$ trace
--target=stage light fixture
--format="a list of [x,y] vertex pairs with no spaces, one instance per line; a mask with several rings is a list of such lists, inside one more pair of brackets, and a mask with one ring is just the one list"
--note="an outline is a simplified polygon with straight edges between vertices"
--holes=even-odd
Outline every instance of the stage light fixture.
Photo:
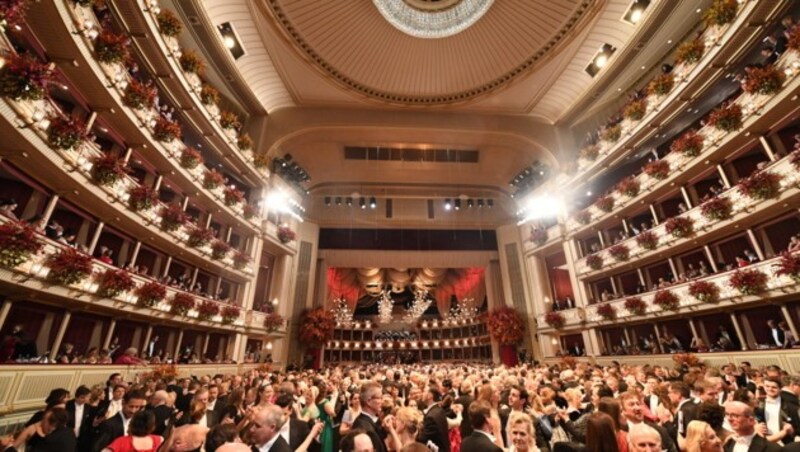
[[336,197],[335,200],[335,202],[337,206],[341,206],[342,204],[342,198],[340,197]]
[[332,206],[331,205],[331,197],[327,196],[325,197],[324,198],[325,206],[328,207]]
[[226,22],[218,25],[218,30],[222,39],[223,44],[228,50],[236,61],[246,53],[236,31],[230,22]]
[[467,201],[466,203],[468,208],[473,208],[474,206],[474,201],[471,199],[467,199]]
[[445,198],[444,208],[446,211],[450,211],[452,208],[451,200],[448,197],[446,200]]
[[461,199],[455,199],[454,205],[454,209],[457,211],[461,209]]
[[589,75],[593,77],[606,65],[613,54],[616,50],[616,48],[609,44],[604,44],[598,51],[593,58],[585,70]]
[[353,201],[351,197],[347,197],[346,200],[346,204],[348,207],[352,206]]
[[361,209],[366,209],[366,199],[363,197],[361,197],[359,201],[359,205]]
[[479,208],[483,208],[484,206],[484,200],[482,199],[478,199],[477,202],[477,207]]
[[623,19],[624,20],[632,24],[637,24],[641,19],[650,2],[649,0],[634,0],[631,4],[625,15]]
[[375,197],[370,197],[369,204],[370,209],[375,209],[377,206],[377,202]]

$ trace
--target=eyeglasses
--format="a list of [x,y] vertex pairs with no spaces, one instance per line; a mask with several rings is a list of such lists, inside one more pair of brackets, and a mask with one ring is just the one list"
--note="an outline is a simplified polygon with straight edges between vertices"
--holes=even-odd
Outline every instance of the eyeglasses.
[[725,416],[728,417],[735,419],[744,418],[749,418],[752,416],[748,415],[741,414],[735,413],[725,413]]

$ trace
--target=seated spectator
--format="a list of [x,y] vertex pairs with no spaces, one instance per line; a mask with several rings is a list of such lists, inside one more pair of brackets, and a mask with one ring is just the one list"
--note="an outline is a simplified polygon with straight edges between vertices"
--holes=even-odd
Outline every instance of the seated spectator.
[[14,211],[16,210],[18,206],[17,202],[13,199],[8,199],[0,201],[0,214],[1,214],[12,220],[18,220],[18,218]]

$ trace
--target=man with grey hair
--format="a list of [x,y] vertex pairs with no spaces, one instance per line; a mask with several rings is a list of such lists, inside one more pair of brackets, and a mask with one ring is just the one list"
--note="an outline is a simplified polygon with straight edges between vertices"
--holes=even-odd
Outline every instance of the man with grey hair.
[[164,390],[158,390],[151,396],[149,409],[153,414],[155,418],[155,426],[154,433],[163,436],[164,430],[165,432],[169,420],[174,411],[173,407],[169,406],[169,402],[170,398],[168,393]]
[[291,452],[292,449],[279,433],[285,421],[284,415],[282,409],[276,405],[269,405],[262,408],[256,413],[252,423],[251,438],[256,449],[260,452]]
[[386,452],[385,441],[387,433],[383,426],[380,418],[383,388],[381,384],[373,381],[363,383],[360,389],[360,400],[362,408],[362,413],[354,420],[352,428],[363,430],[370,438],[376,452]]
[[661,434],[655,429],[648,425],[643,423],[630,425],[630,430],[628,434],[628,439],[631,452],[659,452],[662,450],[661,443]]

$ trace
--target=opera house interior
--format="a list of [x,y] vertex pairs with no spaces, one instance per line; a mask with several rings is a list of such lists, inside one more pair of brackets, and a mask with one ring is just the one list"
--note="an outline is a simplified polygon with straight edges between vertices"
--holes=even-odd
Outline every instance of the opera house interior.
[[[101,384],[112,404],[125,394],[120,414],[148,378],[191,381],[176,396],[190,410],[185,388],[227,385],[271,378],[276,391],[283,378],[341,383],[343,376],[402,369],[449,381],[467,381],[470,372],[517,376],[532,397],[525,372],[552,386],[552,369],[579,374],[591,397],[593,377],[644,387],[651,375],[677,394],[667,374],[677,367],[684,381],[700,365],[709,380],[731,365],[749,385],[748,369],[781,369],[783,389],[800,387],[800,350],[800,160],[800,2],[778,0],[7,0],[0,7],[0,434],[17,432],[61,386],[76,397]],[[329,437],[324,419],[310,448],[360,450],[339,431]],[[119,451],[74,425],[77,450]],[[252,420],[251,444],[265,452],[275,441]],[[779,422],[768,414],[764,437],[787,444],[792,434],[773,439]],[[461,425],[460,450],[493,450],[476,446]],[[135,386],[116,397],[111,373]],[[671,450],[686,450],[680,424]],[[527,450],[508,433],[503,449]],[[58,424],[58,411],[45,411],[43,425]],[[613,391],[625,411],[629,392]],[[646,432],[630,427],[629,444]],[[661,406],[644,401],[656,420]],[[507,385],[502,401],[513,406]],[[28,450],[46,449],[31,439]],[[361,386],[361,407],[370,388]]]

